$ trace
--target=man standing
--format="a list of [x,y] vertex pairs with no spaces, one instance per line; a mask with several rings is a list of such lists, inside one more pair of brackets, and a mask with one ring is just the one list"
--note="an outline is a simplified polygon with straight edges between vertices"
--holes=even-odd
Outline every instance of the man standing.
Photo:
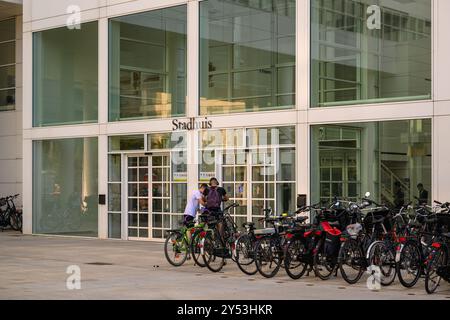
[[187,202],[184,213],[184,217],[183,221],[185,225],[191,224],[195,218],[199,205],[205,205],[204,196],[203,194],[207,188],[207,184],[201,184],[198,190],[194,190],[191,195]]
[[427,205],[428,203],[428,191],[424,189],[424,187],[422,183],[419,183],[417,186],[418,191],[419,193],[418,200],[418,204],[421,205]]
[[210,179],[209,188],[205,190],[204,194],[206,198],[206,202],[205,207],[210,213],[214,215],[218,215],[222,213],[221,204],[229,200],[228,196],[225,189],[219,186],[219,181],[214,177]]

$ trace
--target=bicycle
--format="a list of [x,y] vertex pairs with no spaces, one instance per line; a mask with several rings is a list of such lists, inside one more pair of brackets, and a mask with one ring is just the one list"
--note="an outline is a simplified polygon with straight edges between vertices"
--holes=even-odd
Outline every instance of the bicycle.
[[270,278],[274,277],[277,274],[283,263],[288,242],[288,236],[290,240],[294,234],[299,231],[294,229],[297,222],[304,222],[307,218],[305,217],[298,219],[293,218],[287,214],[275,217],[270,217],[269,213],[264,220],[269,224],[273,225],[273,227],[254,231],[257,238],[254,249],[255,253],[255,262],[257,270],[263,277]]
[[[220,216],[216,216],[208,221],[208,229],[200,233],[201,239],[201,253],[204,263],[209,270],[213,272],[219,272],[225,264],[225,259],[229,258],[235,261],[234,255],[234,245],[237,234],[237,227],[229,213],[229,209],[239,206],[237,203],[233,203],[225,208]],[[219,224],[222,224],[222,233],[219,229]]]
[[[262,231],[256,230],[253,222],[247,222],[243,224],[245,230],[238,238],[235,243],[235,255],[236,263],[239,269],[244,273],[248,275],[255,275],[258,271],[255,260],[256,259],[255,248],[256,242],[263,236],[259,233]],[[272,209],[263,209],[264,215],[266,217],[270,216]],[[267,218],[260,218],[259,221],[263,221]]]
[[339,251],[341,246],[340,241],[342,232],[349,223],[349,216],[348,209],[342,204],[349,201],[344,201],[335,199],[333,204],[328,208],[321,209],[316,217],[317,232],[317,243],[314,249],[313,258],[313,268],[316,276],[323,280],[329,279],[334,272],[337,276]]
[[443,210],[448,211],[449,203],[444,204],[434,201],[438,205],[433,207],[423,206],[419,206],[416,210],[415,220],[409,221],[407,228],[406,237],[400,238],[401,246],[398,254],[397,267],[397,273],[401,284],[406,288],[410,288],[416,285],[421,276],[424,276],[425,272],[427,259],[432,250],[432,243],[438,233],[436,213]]
[[425,289],[428,294],[431,294],[435,292],[439,286],[442,279],[450,283],[450,265],[449,261],[450,229],[450,215],[448,211],[445,213],[436,213],[437,225],[436,231],[438,234],[432,244],[432,250],[426,262],[427,266],[425,277]]
[[0,199],[0,207],[6,206],[5,210],[0,209],[0,227],[3,229],[9,226],[16,231],[22,231],[22,211],[17,209],[15,205],[14,199],[15,199],[20,195],[18,194],[6,197]]
[[[363,198],[362,203],[351,203],[349,207],[351,218],[353,223],[348,226],[341,236],[341,247],[339,251],[338,263],[340,272],[345,281],[350,284],[356,284],[370,265],[368,258],[366,258],[372,245],[376,242],[382,240],[384,235],[387,233],[386,228],[387,223],[386,220],[390,213],[387,207],[377,205],[374,201],[368,199],[371,193],[367,193],[365,198]],[[402,218],[404,209],[409,206],[404,206],[400,211],[400,213],[394,217],[394,221],[398,218]],[[364,217],[362,210],[368,209],[368,211]],[[367,208],[375,204],[378,207]]]
[[[165,257],[170,264],[176,267],[183,265],[189,258],[191,245],[190,247],[190,238],[188,234],[193,228],[194,224],[193,223],[188,225],[183,225],[180,229],[175,229],[167,230],[168,234],[165,241],[164,248]],[[173,258],[169,251],[173,252]]]
[[428,294],[431,294],[435,292],[439,286],[442,278],[443,279],[450,283],[450,274],[449,253],[450,233],[446,233],[441,235],[432,245],[433,249],[427,261],[427,266],[425,278],[425,289]]
[[201,251],[201,243],[203,238],[208,227],[208,223],[207,225],[209,215],[205,214],[198,215],[199,221],[190,231],[191,232],[190,251],[195,264],[202,268],[207,266],[206,265],[201,257],[202,256]]
[[[284,267],[289,277],[296,280],[299,279],[308,271],[308,275],[313,269],[313,253],[317,243],[316,242],[318,231],[313,225],[304,223],[307,219],[307,217],[303,217],[298,221],[300,225],[297,225],[292,233],[288,232],[286,236],[288,240],[285,252]],[[299,209],[300,212],[307,212],[317,208],[317,204]]]
[[367,258],[368,265],[377,267],[380,271],[380,282],[382,286],[389,286],[394,282],[397,274],[397,254],[398,250],[397,248],[400,243],[399,238],[396,232],[396,220],[399,216],[399,214],[392,216],[392,210],[385,206],[380,205],[373,201],[374,200],[364,199],[378,207],[377,215],[373,215],[371,218],[373,223],[379,227],[375,229],[378,239],[371,244],[367,251],[366,260]]

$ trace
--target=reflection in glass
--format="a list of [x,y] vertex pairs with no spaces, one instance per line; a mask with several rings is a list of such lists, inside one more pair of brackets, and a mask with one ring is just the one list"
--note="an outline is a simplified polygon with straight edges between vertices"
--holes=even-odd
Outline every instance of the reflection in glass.
[[97,138],[76,138],[72,139],[33,141],[33,232],[44,234],[66,234],[84,236],[97,237],[98,231],[98,149]]
[[109,117],[110,121],[145,118],[160,118],[185,115],[186,81],[186,5],[178,6],[110,19],[110,88]]
[[[431,35],[432,31],[431,12],[431,0],[398,1],[394,0],[351,0],[337,1],[311,0],[311,87],[312,107],[324,107],[328,106],[385,102],[403,100],[431,99]],[[375,9],[380,11],[379,26],[377,26]]]
[[[419,190],[418,185],[422,184],[424,189],[431,195],[431,173],[432,155],[431,140],[432,132],[431,119],[410,120],[379,122],[372,122],[356,124],[326,125],[314,126],[312,130],[311,159],[311,179],[312,201],[317,202],[321,200],[328,202],[335,196],[357,201],[368,191],[374,200],[396,208],[411,201],[418,201],[414,199],[424,193]],[[422,202],[431,202],[429,197]]]
[[200,2],[200,114],[207,114],[245,112],[290,108],[294,105],[295,89],[295,0],[238,1],[208,0]]
[[98,117],[98,25],[96,21],[82,24],[80,29],[71,30],[65,27],[36,32],[33,33],[33,126],[39,127],[41,126],[96,122]]
[[113,136],[109,137],[109,151],[116,151],[139,150],[144,150],[144,135],[127,135],[123,136]]

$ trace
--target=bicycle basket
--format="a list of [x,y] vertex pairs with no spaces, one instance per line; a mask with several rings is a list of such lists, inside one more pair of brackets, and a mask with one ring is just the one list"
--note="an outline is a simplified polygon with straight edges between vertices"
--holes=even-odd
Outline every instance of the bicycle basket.
[[356,224],[348,225],[346,229],[347,233],[352,237],[356,237],[362,230],[363,228],[361,224],[357,223]]

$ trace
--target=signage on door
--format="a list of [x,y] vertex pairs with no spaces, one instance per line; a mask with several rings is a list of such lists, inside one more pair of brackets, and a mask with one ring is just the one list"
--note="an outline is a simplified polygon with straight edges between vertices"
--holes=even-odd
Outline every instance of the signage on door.
[[210,120],[206,117],[205,118],[200,120],[196,120],[196,118],[192,117],[187,120],[183,120],[177,119],[172,120],[172,131],[186,130],[190,131],[191,130],[200,130],[211,129],[212,127],[212,121]]
[[186,182],[187,180],[187,172],[173,172],[173,180],[176,182]]

